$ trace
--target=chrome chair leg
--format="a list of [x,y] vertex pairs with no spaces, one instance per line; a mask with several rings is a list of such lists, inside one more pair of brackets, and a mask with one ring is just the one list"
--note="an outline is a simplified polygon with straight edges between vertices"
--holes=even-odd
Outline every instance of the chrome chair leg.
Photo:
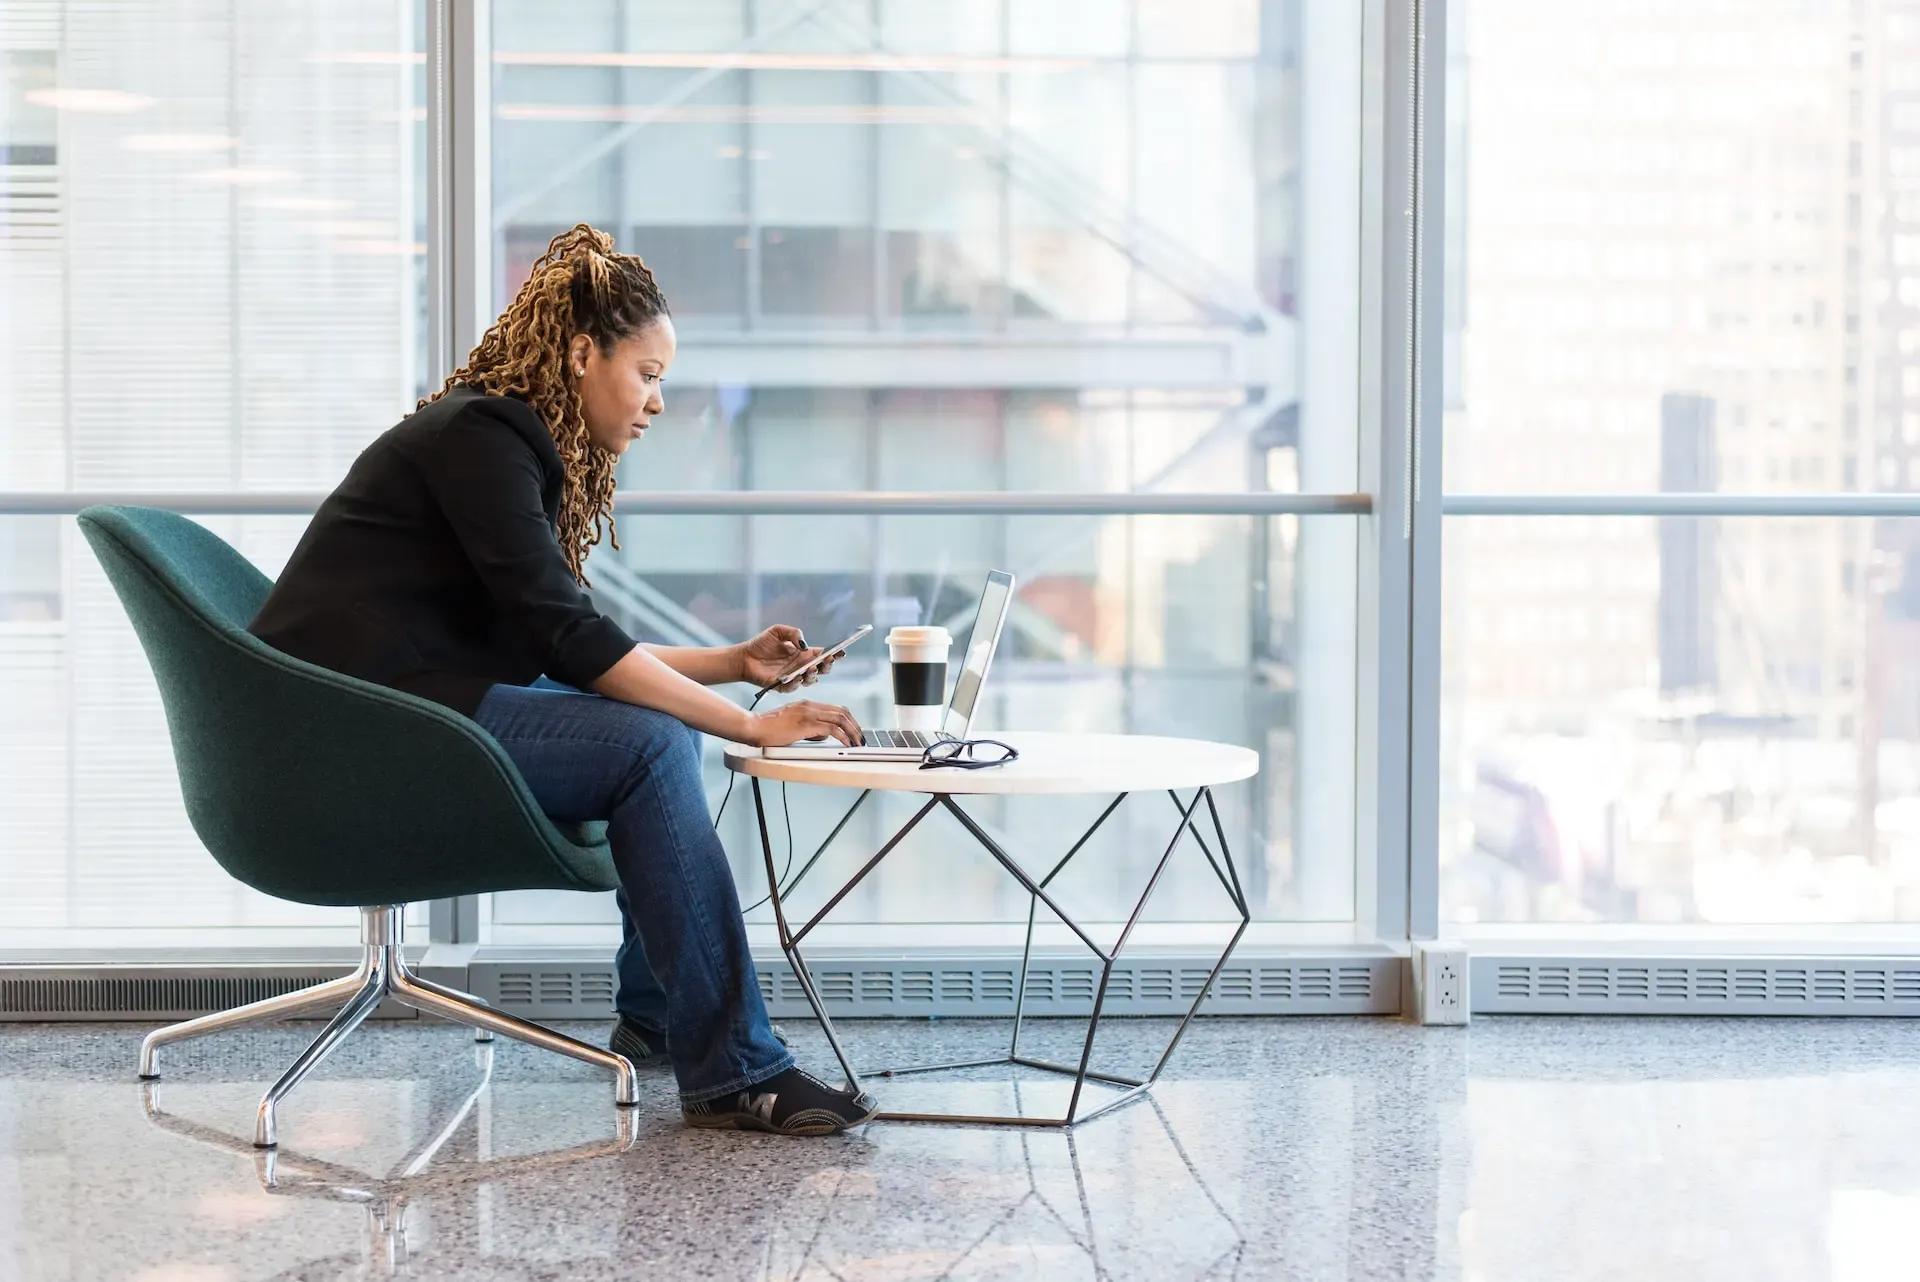
[[138,1072],[140,1078],[150,1080],[158,1077],[157,1052],[161,1046],[247,1025],[287,1018],[321,1007],[343,1005],[363,989],[368,972],[368,961],[364,958],[359,967],[349,975],[224,1011],[212,1013],[154,1030],[143,1039],[140,1050]]
[[408,1007],[478,1028],[484,1029],[614,1071],[616,1080],[615,1103],[630,1107],[638,1103],[637,1075],[633,1066],[626,1058],[483,1005],[478,999],[435,984],[430,986],[400,967],[395,968],[390,981],[390,990],[395,999]]
[[616,1103],[629,1108],[638,1102],[637,1074],[628,1059],[491,1008],[481,999],[415,975],[408,970],[401,948],[404,923],[401,905],[368,906],[361,910],[362,961],[352,974],[302,990],[155,1030],[143,1042],[140,1060],[141,1077],[157,1078],[156,1051],[161,1045],[261,1021],[291,1016],[317,1007],[338,1004],[340,1008],[318,1036],[263,1096],[257,1113],[254,1145],[267,1151],[277,1143],[277,1104],[389,996],[408,1007],[476,1029],[476,1041],[488,1042],[497,1033],[610,1070],[616,1075]]
[[278,1102],[283,1098],[380,1004],[389,990],[391,976],[384,949],[375,958],[358,992],[333,1018],[310,1045],[263,1096],[257,1114],[254,1143],[257,1148],[273,1148],[277,1145],[276,1111]]
[[[482,1007],[490,1008],[484,999],[439,984],[401,967],[408,982],[419,988],[435,993],[451,1001],[478,1005]],[[472,1025],[476,1042],[490,1042],[494,1040],[495,1033],[489,1028]]]

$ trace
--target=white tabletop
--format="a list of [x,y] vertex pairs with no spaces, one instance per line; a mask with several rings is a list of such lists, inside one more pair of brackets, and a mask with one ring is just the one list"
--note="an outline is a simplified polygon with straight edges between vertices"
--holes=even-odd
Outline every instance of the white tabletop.
[[816,760],[766,759],[757,747],[727,744],[724,760],[730,769],[753,777],[796,783],[881,790],[977,795],[1114,793],[1213,786],[1250,778],[1259,771],[1259,755],[1250,748],[1200,740],[1154,736],[1005,730],[987,735],[1018,748],[1020,759],[1006,765],[983,770],[919,769],[917,762],[851,760],[826,758]]

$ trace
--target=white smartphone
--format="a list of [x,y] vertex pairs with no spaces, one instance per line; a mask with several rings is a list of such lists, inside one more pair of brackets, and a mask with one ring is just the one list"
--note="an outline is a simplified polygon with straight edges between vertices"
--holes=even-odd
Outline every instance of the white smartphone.
[[835,645],[826,649],[809,661],[777,678],[770,686],[763,688],[762,693],[788,684],[822,664],[844,655],[851,646],[873,630],[871,624],[864,624],[850,635]]

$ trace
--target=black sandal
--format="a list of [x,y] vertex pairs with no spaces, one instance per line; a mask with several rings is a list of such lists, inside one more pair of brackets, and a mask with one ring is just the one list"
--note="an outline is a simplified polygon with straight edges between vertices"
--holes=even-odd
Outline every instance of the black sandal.
[[741,1091],[704,1102],[683,1105],[683,1119],[689,1127],[709,1129],[751,1130],[783,1135],[808,1136],[834,1134],[865,1123],[879,1111],[879,1104],[870,1094],[831,1087],[795,1067]]

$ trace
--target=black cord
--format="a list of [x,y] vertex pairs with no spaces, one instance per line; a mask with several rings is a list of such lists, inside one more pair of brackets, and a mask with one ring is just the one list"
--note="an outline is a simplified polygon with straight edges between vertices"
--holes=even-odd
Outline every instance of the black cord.
[[[727,786],[723,794],[723,800],[713,819],[713,827],[717,833],[737,777],[735,772],[729,769]],[[771,689],[770,687],[758,692],[750,702],[749,711],[751,712]]]
[[[788,805],[786,782],[781,781],[781,800],[786,829],[787,843],[785,866],[778,877],[783,884],[792,867],[794,847],[791,817]],[[729,769],[729,779],[721,804],[713,819],[713,827],[717,833],[738,774]],[[771,900],[771,887],[768,895],[743,909],[743,915],[750,913]],[[769,687],[758,692],[748,706],[750,712],[773,688]]]
[[[786,830],[787,844],[784,866],[779,875],[778,884],[784,884],[791,870],[794,856],[794,844],[791,817],[788,801],[786,783],[781,781],[781,801]],[[771,897],[771,887],[769,893],[760,900],[742,910],[744,915],[769,902]]]

